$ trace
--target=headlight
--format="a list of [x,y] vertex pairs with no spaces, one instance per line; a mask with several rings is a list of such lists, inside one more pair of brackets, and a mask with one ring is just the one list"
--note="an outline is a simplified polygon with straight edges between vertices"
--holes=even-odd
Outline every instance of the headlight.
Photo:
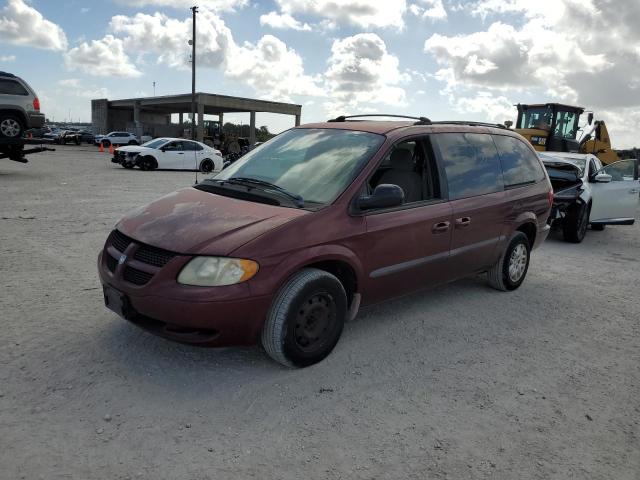
[[259,267],[257,263],[251,260],[219,257],[206,257],[202,256],[193,258],[182,270],[178,277],[178,283],[186,285],[203,286],[222,286],[240,283],[250,279],[257,273]]

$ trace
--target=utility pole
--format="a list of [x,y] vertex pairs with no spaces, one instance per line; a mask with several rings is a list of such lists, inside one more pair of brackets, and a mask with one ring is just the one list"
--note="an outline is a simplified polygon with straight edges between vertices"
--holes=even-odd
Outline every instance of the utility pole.
[[154,98],[156,95],[156,83],[157,82],[153,81],[153,86]]
[[196,6],[191,7],[193,19],[193,30],[191,43],[192,45],[192,99],[191,103],[192,125],[192,139],[195,140],[196,138],[196,15],[198,11],[198,7]]

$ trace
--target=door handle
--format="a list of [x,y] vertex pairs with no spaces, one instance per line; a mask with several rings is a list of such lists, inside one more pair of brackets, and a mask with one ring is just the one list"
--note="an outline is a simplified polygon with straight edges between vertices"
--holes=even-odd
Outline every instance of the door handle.
[[471,218],[469,217],[460,217],[462,218],[457,218],[455,222],[456,224],[456,228],[463,228],[468,226],[471,222]]
[[177,152],[178,154],[182,155],[185,153],[181,152]]
[[448,231],[450,226],[450,222],[448,221],[442,221],[444,222],[439,222],[433,225],[432,230],[433,233],[443,233]]

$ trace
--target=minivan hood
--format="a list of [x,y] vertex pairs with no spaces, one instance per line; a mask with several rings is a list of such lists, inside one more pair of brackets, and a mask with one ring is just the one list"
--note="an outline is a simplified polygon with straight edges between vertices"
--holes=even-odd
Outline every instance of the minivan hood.
[[119,231],[140,242],[178,253],[209,255],[228,255],[241,246],[268,231],[294,219],[309,213],[305,210],[281,207],[226,197],[202,191],[190,187],[172,193],[127,214],[116,226]]

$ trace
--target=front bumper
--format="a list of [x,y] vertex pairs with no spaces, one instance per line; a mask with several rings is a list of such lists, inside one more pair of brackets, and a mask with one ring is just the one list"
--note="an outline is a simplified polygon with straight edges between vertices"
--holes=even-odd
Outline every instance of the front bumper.
[[[252,345],[257,343],[264,319],[271,302],[271,296],[253,297],[247,283],[213,288],[183,286],[177,283],[176,279],[179,272],[191,257],[175,257],[144,286],[134,285],[124,280],[123,275],[125,264],[117,266],[113,273],[108,269],[104,257],[106,253],[103,249],[98,258],[98,271],[106,296],[108,289],[114,289],[122,294],[127,305],[123,318],[140,327],[154,334],[174,341],[195,345],[212,347]],[[131,259],[129,265],[136,265],[135,261]]]

